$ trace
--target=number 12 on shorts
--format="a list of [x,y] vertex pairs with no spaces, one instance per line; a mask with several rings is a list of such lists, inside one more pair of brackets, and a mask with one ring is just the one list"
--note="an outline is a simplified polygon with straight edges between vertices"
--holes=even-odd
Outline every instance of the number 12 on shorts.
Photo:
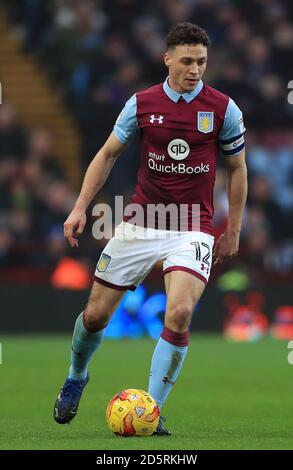
[[209,245],[203,242],[191,242],[191,245],[193,245],[195,249],[195,253],[196,261],[202,262],[201,263],[201,269],[202,271],[206,271],[208,275],[210,268],[210,262],[211,254]]

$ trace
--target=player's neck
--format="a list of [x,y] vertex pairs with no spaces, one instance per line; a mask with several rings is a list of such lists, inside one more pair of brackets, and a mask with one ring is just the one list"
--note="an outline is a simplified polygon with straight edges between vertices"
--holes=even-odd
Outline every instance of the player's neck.
[[181,88],[180,86],[175,83],[173,79],[169,76],[168,81],[169,87],[174,91],[181,94],[185,93],[186,91],[182,89]]

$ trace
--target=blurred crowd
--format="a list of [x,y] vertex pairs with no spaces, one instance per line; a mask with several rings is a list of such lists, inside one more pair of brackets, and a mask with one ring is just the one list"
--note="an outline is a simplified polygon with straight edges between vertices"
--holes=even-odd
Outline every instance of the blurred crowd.
[[34,129],[29,132],[18,122],[15,112],[10,105],[5,104],[0,107],[0,266],[18,266],[47,264],[55,261],[62,254],[64,247],[61,231],[65,216],[72,205],[73,195],[57,162],[52,153],[52,137],[46,129]]
[[[293,3],[288,0],[150,0],[143,2],[136,0],[3,0],[16,33],[22,38],[24,50],[35,57],[44,67],[53,84],[60,88],[80,127],[84,142],[82,159],[85,167],[107,137],[124,103],[134,92],[164,80],[167,72],[162,62],[165,36],[170,27],[180,21],[192,21],[207,29],[212,41],[205,81],[233,98],[244,112],[247,134],[247,158],[249,171],[250,191],[245,217],[240,260],[244,260],[252,267],[285,274],[293,270],[293,132],[293,106],[288,103],[288,83],[292,78],[290,64],[293,53]],[[52,153],[53,136],[44,129],[25,130],[11,107],[2,105],[0,109],[0,266],[22,263],[52,265],[67,249],[62,236],[62,225],[75,197]],[[126,173],[118,163],[103,196],[109,200],[123,188],[130,188],[134,181],[136,165],[131,157],[138,147],[133,147],[124,158],[134,169]],[[224,169],[220,164],[215,191],[215,223],[218,234],[225,227],[227,212]],[[96,248],[90,240],[83,255],[96,258]]]

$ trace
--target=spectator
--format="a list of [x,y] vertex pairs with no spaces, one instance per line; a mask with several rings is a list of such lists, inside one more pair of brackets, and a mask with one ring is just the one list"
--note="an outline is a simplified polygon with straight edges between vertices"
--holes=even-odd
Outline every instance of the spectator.
[[8,104],[4,104],[0,106],[0,159],[7,158],[19,160],[23,159],[25,154],[26,148],[26,137],[24,129],[19,123],[15,112],[13,108]]

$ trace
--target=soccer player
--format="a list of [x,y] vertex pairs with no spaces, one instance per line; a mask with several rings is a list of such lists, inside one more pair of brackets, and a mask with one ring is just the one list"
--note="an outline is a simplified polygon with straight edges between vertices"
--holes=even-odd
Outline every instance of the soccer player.
[[[87,170],[80,194],[71,213],[64,224],[64,233],[72,248],[78,246],[77,237],[83,232],[86,221],[86,209],[96,194],[103,186],[117,158],[131,139],[139,132],[141,148],[141,163],[132,203],[139,204],[145,215],[151,206],[160,203],[166,206],[171,203],[187,208],[186,225],[184,230],[169,230],[170,236],[162,237],[169,231],[160,229],[156,216],[149,224],[146,216],[134,237],[121,237],[121,232],[130,233],[134,226],[128,216],[118,227],[114,237],[108,242],[98,262],[93,286],[85,311],[78,316],[73,333],[71,363],[68,376],[54,406],[54,419],[61,424],[68,423],[76,415],[80,398],[89,379],[88,366],[91,358],[101,344],[106,326],[127,289],[134,290],[143,280],[158,260],[163,260],[163,269],[167,301],[163,331],[153,353],[148,391],[156,400],[161,409],[178,376],[188,349],[189,326],[194,308],[201,296],[208,281],[213,257],[215,263],[221,263],[237,254],[242,217],[247,193],[247,176],[243,134],[245,130],[241,112],[232,99],[202,82],[207,63],[207,50],[210,42],[206,32],[198,26],[187,22],[176,24],[167,35],[164,61],[170,73],[165,82],[137,93],[128,100],[107,141],[94,158]],[[227,228],[213,248],[214,237],[212,228],[213,206],[213,190],[219,147],[227,169],[227,192],[229,207]],[[200,204],[199,228],[193,231],[194,204]],[[155,435],[170,435],[161,418]]]

